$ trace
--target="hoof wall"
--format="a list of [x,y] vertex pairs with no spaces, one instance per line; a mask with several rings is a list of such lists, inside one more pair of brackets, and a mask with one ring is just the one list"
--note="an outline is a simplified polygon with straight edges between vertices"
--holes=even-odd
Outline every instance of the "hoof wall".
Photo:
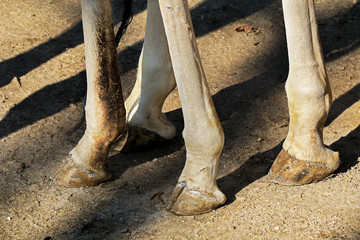
[[304,160],[300,160],[292,157],[284,150],[282,150],[276,159],[271,168],[268,174],[270,181],[271,182],[283,185],[301,185],[319,181],[330,175],[332,173],[338,168],[338,165],[331,167],[323,163]]
[[146,129],[134,126],[128,124],[127,127],[127,131],[126,142],[122,139],[114,144],[113,149],[113,150],[125,152],[130,152],[143,151],[148,149],[154,146],[160,145],[170,140],[163,137],[162,137],[158,134],[156,132],[150,131]]
[[102,174],[95,172],[75,163],[70,156],[65,166],[57,171],[54,175],[53,180],[60,185],[67,187],[84,187],[95,186],[103,182],[108,181],[111,177],[110,170],[106,167]]
[[167,210],[176,215],[196,215],[205,213],[209,212],[214,209],[221,205],[226,201],[226,197],[220,201],[212,194],[198,190],[194,190],[188,189],[185,182],[180,182],[174,189],[166,209]]

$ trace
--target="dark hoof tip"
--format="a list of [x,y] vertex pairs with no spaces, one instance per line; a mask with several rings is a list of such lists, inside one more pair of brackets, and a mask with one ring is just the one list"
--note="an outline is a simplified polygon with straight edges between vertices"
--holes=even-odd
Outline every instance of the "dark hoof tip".
[[124,152],[132,152],[143,151],[162,145],[170,140],[161,136],[155,132],[142,128],[134,126],[127,124],[127,134],[126,139],[124,142],[124,138],[120,138],[113,146],[113,150]]

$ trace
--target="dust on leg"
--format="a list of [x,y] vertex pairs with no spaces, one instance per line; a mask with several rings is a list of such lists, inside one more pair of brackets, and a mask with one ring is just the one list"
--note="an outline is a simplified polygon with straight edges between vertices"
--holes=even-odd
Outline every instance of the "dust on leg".
[[327,96],[305,96],[308,94],[300,94],[304,97],[297,104],[302,106],[290,107],[294,104],[294,99],[301,99],[297,97],[293,98],[295,93],[287,88],[291,92],[289,97],[290,119],[289,133],[283,145],[283,149],[278,156],[269,172],[269,176],[272,182],[285,185],[300,185],[318,181],[324,179],[338,168],[340,162],[338,152],[334,152],[326,147],[323,142],[323,128],[327,113],[326,106],[330,104]]
[[317,24],[316,22],[314,0],[301,1],[295,0],[283,0],[283,8],[287,39],[289,59],[289,75],[286,84],[286,91],[288,99],[290,118],[289,132],[283,145],[283,150],[275,161],[270,171],[269,176],[271,180],[277,183],[289,185],[298,185],[320,180],[327,176],[337,169],[339,165],[339,154],[328,149],[323,142],[323,129],[332,101],[330,85],[325,68]]
[[65,166],[55,173],[54,179],[60,184],[66,186],[71,187],[92,186],[110,179],[111,174],[106,162],[106,159],[112,145],[115,141],[125,130],[125,111],[121,89],[120,74],[117,58],[113,28],[113,21],[111,4],[111,0],[82,0],[82,16],[84,33],[87,76],[87,94],[85,111],[86,115],[86,130],[84,135],[74,149],[70,152],[70,156],[67,160]]
[[75,187],[94,186],[102,182],[108,181],[111,177],[111,173],[106,161],[111,145],[111,140],[110,142],[106,135],[106,141],[100,141],[86,132],[77,145],[69,154],[65,161],[65,165],[54,174],[54,180],[60,185],[68,187]]
[[179,215],[189,215],[205,213],[217,207],[226,201],[226,197],[219,189],[216,184],[217,170],[220,155],[224,142],[224,137],[221,125],[215,110],[202,65],[196,43],[188,6],[187,1],[165,0],[160,0],[159,2],[162,15],[175,77],[179,92],[185,124],[183,132],[187,153],[185,166],[171,197],[167,209],[172,212]]

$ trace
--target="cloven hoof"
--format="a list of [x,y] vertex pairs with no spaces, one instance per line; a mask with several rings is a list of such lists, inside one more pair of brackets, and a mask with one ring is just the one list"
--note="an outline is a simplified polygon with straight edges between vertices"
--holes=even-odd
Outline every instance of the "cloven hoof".
[[127,125],[126,143],[121,137],[113,146],[112,149],[118,151],[126,152],[130,152],[143,151],[162,144],[170,140],[161,136],[155,132],[148,130],[144,128],[138,127],[128,124]]
[[221,199],[220,201],[212,194],[203,191],[195,190],[188,189],[185,182],[179,182],[173,191],[167,206],[166,205],[166,210],[167,210],[176,215],[196,215],[206,213],[212,210],[225,203],[226,198]]
[[300,160],[290,156],[283,148],[274,162],[268,174],[269,180],[271,182],[283,185],[301,185],[319,181],[325,178],[335,171],[338,167],[339,163],[335,164],[334,166],[330,166],[324,163],[317,162],[304,160]]
[[86,187],[95,186],[103,182],[108,181],[111,177],[111,173],[107,165],[104,170],[100,170],[97,172],[88,169],[84,166],[79,165],[74,162],[70,156],[65,166],[58,170],[54,175],[53,180],[60,185],[67,187]]

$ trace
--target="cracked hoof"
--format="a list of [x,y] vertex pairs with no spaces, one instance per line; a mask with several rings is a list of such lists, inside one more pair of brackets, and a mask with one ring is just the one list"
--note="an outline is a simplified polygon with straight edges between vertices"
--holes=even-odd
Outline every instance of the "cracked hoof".
[[213,194],[202,191],[188,189],[185,182],[180,182],[174,189],[166,209],[167,210],[176,215],[196,215],[206,213],[212,210],[225,203],[226,198],[223,194],[221,199],[216,198]]
[[291,157],[283,148],[273,164],[268,174],[270,181],[271,182],[283,185],[300,185],[307,184],[321,180],[328,176],[332,173],[338,168],[339,164],[338,162],[334,166],[330,166],[324,163],[309,161],[305,160],[301,160]]
[[125,152],[131,152],[147,150],[148,149],[162,144],[170,140],[161,136],[155,132],[142,128],[127,124],[127,131],[126,142],[122,140],[122,138],[114,144],[113,149],[113,150]]
[[88,169],[84,166],[79,165],[74,162],[70,156],[66,162],[67,162],[65,166],[57,171],[54,175],[53,180],[60,185],[67,187],[80,187],[95,186],[110,179],[111,175],[110,171],[106,165],[105,170],[101,170],[97,172]]

